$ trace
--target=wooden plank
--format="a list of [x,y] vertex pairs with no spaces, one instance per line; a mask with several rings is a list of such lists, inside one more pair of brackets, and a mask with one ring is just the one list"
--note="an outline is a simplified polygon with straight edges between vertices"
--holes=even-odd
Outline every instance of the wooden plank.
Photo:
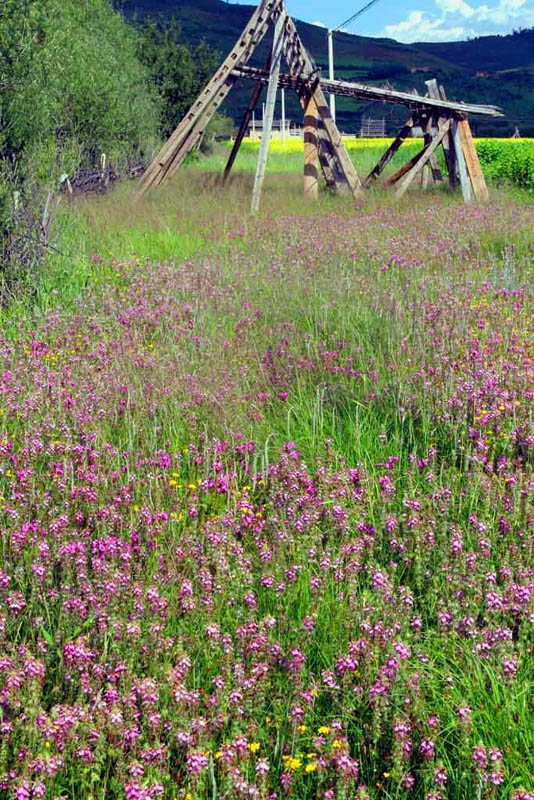
[[313,90],[312,95],[323,123],[325,129],[331,144],[332,149],[338,161],[345,178],[354,197],[357,199],[361,197],[363,193],[362,185],[358,175],[350,157],[337,127],[331,116],[330,109],[323,92],[318,85]]
[[[244,115],[237,135],[225,168],[223,174],[223,184],[225,184],[229,176],[243,140],[247,132],[249,125],[262,93],[264,84],[259,80],[255,87]],[[270,69],[271,58],[270,55],[264,68]]]
[[428,163],[431,156],[442,141],[450,127],[451,122],[449,118],[438,128],[438,132],[432,140],[432,142],[425,148],[417,162],[405,176],[397,188],[396,195],[399,199],[405,193],[414,179],[423,167]]
[[188,154],[192,152],[198,147],[208,125],[211,119],[233,86],[235,79],[231,76],[213,102],[206,110],[203,116],[199,118],[184,141],[180,144],[160,171],[156,176],[153,182],[153,186],[159,186],[166,180],[172,177],[183,163]]
[[268,86],[262,130],[261,142],[252,196],[251,213],[256,214],[259,210],[261,194],[266,168],[268,152],[272,129],[278,84],[278,80],[281,64],[282,51],[285,34],[285,22],[286,14],[278,16],[275,26],[272,50],[270,73],[270,80]]
[[[442,182],[442,177],[435,152],[433,152],[428,159],[428,163],[423,170],[423,189],[427,189],[428,185],[433,185]],[[424,140],[425,148],[431,145],[434,135],[433,121],[434,123],[433,115],[429,114],[426,121]]]
[[[454,142],[453,129],[454,119],[451,123],[451,129],[443,141],[444,153],[447,165],[450,189],[454,189],[459,183],[458,169]],[[444,88],[441,84],[439,87],[439,95],[442,100],[447,100],[447,96]]]
[[307,200],[315,201],[318,199],[319,189],[317,164],[318,156],[318,127],[319,113],[315,101],[312,96],[309,96],[304,115],[304,195]]
[[458,124],[456,120],[453,120],[451,124],[456,160],[463,199],[465,203],[472,203],[472,193],[471,182],[468,174],[464,156],[463,148],[458,129]]
[[365,179],[364,182],[364,186],[368,186],[372,181],[376,180],[386,166],[401,146],[406,139],[410,136],[414,126],[414,119],[412,116],[405,124],[395,139],[387,149],[377,164]]
[[[335,157],[332,151],[328,136],[319,118],[318,129],[318,155],[324,178],[329,189],[337,191],[341,189],[343,185],[347,185],[344,175],[340,171]],[[304,113],[309,99],[309,93],[301,86],[296,90],[300,101]]]
[[387,179],[385,184],[388,188],[393,185],[397,182],[416,165],[419,160],[423,155],[425,151],[424,148],[422,150],[417,152],[413,157],[400,168],[391,176]]
[[[504,116],[499,106],[466,103],[447,100],[435,99],[414,93],[381,88],[360,83],[336,80],[331,80],[321,77],[319,81],[321,89],[328,94],[332,93],[338,96],[346,96],[369,100],[375,100],[416,109],[437,112],[446,111],[454,113],[498,117]],[[287,88],[296,88],[299,81],[307,83],[316,76],[316,70],[314,66],[310,69],[306,67],[289,74],[281,72],[280,79],[280,86]],[[268,76],[260,69],[249,66],[235,68],[239,77],[255,80],[262,78],[265,82]],[[292,48],[296,55],[297,62],[302,64],[301,53]]]
[[[455,184],[455,167],[453,154],[454,150],[452,142],[452,134],[449,130],[442,143],[445,161],[449,178],[449,183],[452,188]],[[446,96],[443,87],[439,87],[436,78],[425,82],[429,96],[435,99],[441,99],[446,100]],[[438,124],[446,119],[446,115],[442,114],[438,120]]]
[[164,145],[140,180],[134,196],[139,197],[152,185],[163,181],[171,164],[182,163],[188,151],[180,155],[181,146],[187,142],[196,141],[197,137],[194,133],[195,127],[202,127],[202,121],[207,113],[211,117],[217,108],[223,101],[236,79],[232,75],[232,69],[246,64],[271,25],[271,14],[283,8],[283,0],[262,0],[253,14],[242,35],[217,72],[203,90],[193,105]]
[[305,72],[312,77],[306,87],[313,97],[334,155],[354,197],[359,198],[362,194],[362,185],[340,135],[337,127],[331,116],[329,106],[316,76],[317,71],[300,38],[293,21],[289,15],[286,17],[285,28],[286,36],[284,46],[284,53],[288,66],[290,75],[299,77]]
[[458,121],[457,127],[459,138],[465,159],[468,173],[471,180],[474,196],[478,201],[483,202],[489,200],[489,195],[487,187],[475,147],[469,124],[467,119],[462,119]]

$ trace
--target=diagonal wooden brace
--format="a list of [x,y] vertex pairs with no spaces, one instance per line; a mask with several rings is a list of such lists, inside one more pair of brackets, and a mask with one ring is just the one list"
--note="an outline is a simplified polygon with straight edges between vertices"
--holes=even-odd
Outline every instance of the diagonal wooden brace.
[[399,149],[403,143],[411,134],[414,127],[414,119],[412,116],[405,124],[395,139],[390,145],[374,168],[364,180],[364,186],[369,186],[373,181],[377,179],[383,170]]
[[235,46],[212,79],[208,83],[194,104],[165,144],[142,177],[136,190],[135,197],[141,196],[150,186],[161,184],[169,174],[176,170],[199,137],[198,132],[203,130],[234,84],[235,78],[231,73],[234,68],[247,63],[272,24],[273,19],[285,10],[284,0],[262,0],[253,14],[242,35]]
[[439,126],[437,134],[433,138],[431,142],[412,160],[412,166],[407,171],[402,181],[397,188],[396,192],[396,196],[400,198],[406,192],[410,185],[417,175],[429,161],[433,153],[442,142],[444,137],[450,129],[451,120],[447,119]]

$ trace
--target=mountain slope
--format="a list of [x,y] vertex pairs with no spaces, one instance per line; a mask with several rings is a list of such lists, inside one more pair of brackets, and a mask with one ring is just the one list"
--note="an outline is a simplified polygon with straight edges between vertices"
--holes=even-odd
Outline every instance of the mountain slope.
[[[482,37],[464,42],[403,44],[390,39],[365,37],[342,33],[335,35],[336,76],[350,79],[383,84],[386,80],[396,88],[425,90],[424,80],[434,76],[444,84],[450,98],[475,102],[491,102],[501,106],[507,116],[504,121],[478,120],[474,124],[479,135],[510,135],[515,125],[519,125],[522,135],[534,135],[534,28],[505,36]],[[175,16],[182,24],[185,39],[194,42],[204,39],[224,56],[231,49],[254,10],[255,5],[237,5],[219,0],[123,0],[121,6],[126,15],[133,18],[149,15]],[[338,113],[341,127],[348,131],[358,130],[362,115],[385,117],[391,131],[401,122],[406,111],[385,105],[359,103],[343,98],[338,100]],[[305,44],[318,66],[327,72],[327,30],[298,20],[297,26]],[[246,84],[231,95],[225,103],[225,110],[236,118],[241,114],[250,93],[250,86]],[[254,61],[259,64],[264,61],[270,44],[267,36]],[[295,120],[300,117],[299,105],[290,99],[288,112]]]

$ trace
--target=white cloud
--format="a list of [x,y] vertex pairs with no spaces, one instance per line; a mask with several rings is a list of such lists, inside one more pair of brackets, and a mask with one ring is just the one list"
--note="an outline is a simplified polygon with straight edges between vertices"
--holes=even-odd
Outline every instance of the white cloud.
[[436,5],[446,14],[452,14],[457,13],[466,18],[472,17],[476,13],[472,6],[463,0],[436,0]]
[[[435,0],[436,12],[417,10],[411,11],[405,19],[398,23],[386,25],[380,34],[403,42],[426,41],[444,41],[498,33],[506,33],[514,28],[534,25],[534,0],[498,0],[498,5],[490,6],[484,3],[478,6],[472,5],[465,0]],[[468,19],[469,26],[465,27]]]
[[313,21],[311,24],[315,26],[323,28],[327,28],[327,26],[323,23],[319,21]]

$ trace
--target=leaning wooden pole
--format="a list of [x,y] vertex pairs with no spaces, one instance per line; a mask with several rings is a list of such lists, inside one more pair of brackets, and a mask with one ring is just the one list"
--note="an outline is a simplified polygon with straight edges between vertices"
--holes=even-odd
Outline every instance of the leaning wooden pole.
[[471,183],[467,172],[467,168],[464,156],[462,144],[459,133],[457,120],[453,120],[451,125],[452,129],[452,133],[459,178],[463,198],[464,202],[468,204],[472,202],[472,196]]
[[464,156],[473,191],[476,199],[480,202],[486,202],[489,198],[489,194],[483,173],[480,164],[468,120],[462,119],[458,121],[457,130]]
[[236,81],[231,71],[241,65],[245,66],[272,24],[272,15],[276,13],[285,14],[284,0],[261,0],[236,45],[213,77],[208,83],[193,105],[142,176],[135,193],[134,199],[138,198],[153,185],[159,185],[178,168],[199,138],[211,118],[225,98]]
[[275,27],[271,60],[270,75],[266,99],[261,142],[253,190],[251,206],[251,213],[256,214],[259,210],[262,188],[265,176],[269,144],[271,136],[281,63],[284,34],[285,14],[281,14],[277,19]]
[[309,96],[304,115],[304,195],[307,200],[314,201],[318,200],[319,188],[317,162],[318,158],[318,129],[319,113],[313,97]]
[[414,119],[412,116],[405,124],[395,139],[390,145],[377,164],[365,179],[364,184],[366,186],[370,185],[373,181],[377,179],[385,167],[393,157],[407,138],[411,136],[414,125]]
[[432,156],[437,148],[442,142],[450,128],[451,120],[447,119],[439,126],[437,134],[431,139],[420,154],[416,162],[408,172],[400,183],[396,190],[396,196],[401,198],[415,178],[430,161]]
[[[234,163],[244,138],[245,138],[250,122],[260,99],[263,89],[263,83],[259,80],[256,85],[242,120],[241,125],[235,140],[223,174],[223,184],[225,184],[231,172]],[[270,55],[264,68],[267,70],[270,69],[271,58]]]
[[318,110],[321,122],[335,161],[344,180],[355,198],[359,198],[363,193],[361,182],[343,142],[336,124],[331,115],[329,105],[320,84],[315,66],[304,46],[291,17],[286,16],[286,34],[284,46],[284,54],[288,65],[290,76],[298,79],[305,74],[309,76],[306,88],[312,95]]

